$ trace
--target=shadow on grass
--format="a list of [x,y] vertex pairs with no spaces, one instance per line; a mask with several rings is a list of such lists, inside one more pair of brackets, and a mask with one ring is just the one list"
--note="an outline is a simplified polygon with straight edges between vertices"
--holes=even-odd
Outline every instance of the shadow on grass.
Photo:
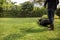
[[25,29],[24,32],[29,33],[36,33],[40,32],[49,31],[45,28],[41,28],[43,29],[37,28],[39,29],[28,28],[30,29]]
[[60,40],[60,32],[58,32],[57,36],[54,38],[48,38],[48,40]]
[[50,38],[47,40],[60,40],[60,38]]
[[10,34],[4,37],[3,40],[17,40],[17,39],[22,37],[26,34],[21,34],[23,33],[19,34],[21,33],[17,34]]
[[27,33],[35,33],[47,31],[47,29],[43,28],[42,29],[38,28],[38,29],[29,28],[25,29],[27,28],[23,29],[19,29],[22,31],[20,33],[16,33],[12,34],[14,33],[8,35],[4,37],[3,36],[3,40],[16,40],[22,38],[20,37],[24,37]]

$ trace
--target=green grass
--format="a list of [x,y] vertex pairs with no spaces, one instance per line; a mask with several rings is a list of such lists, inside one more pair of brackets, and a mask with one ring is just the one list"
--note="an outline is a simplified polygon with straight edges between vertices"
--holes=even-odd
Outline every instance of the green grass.
[[39,18],[0,18],[0,40],[60,40],[60,19],[55,19],[55,23],[54,21],[55,25],[55,30],[53,31],[49,31],[48,28],[42,27],[44,26],[39,26],[37,23]]

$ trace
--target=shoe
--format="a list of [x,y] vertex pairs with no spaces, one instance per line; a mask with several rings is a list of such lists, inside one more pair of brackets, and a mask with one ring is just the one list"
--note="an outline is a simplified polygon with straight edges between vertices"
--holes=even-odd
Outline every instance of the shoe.
[[50,27],[48,27],[48,30],[54,30],[54,25],[50,25]]

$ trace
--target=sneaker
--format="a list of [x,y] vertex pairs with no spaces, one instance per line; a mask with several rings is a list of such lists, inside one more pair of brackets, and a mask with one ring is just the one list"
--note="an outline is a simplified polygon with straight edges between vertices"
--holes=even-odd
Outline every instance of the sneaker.
[[50,25],[50,27],[48,27],[48,30],[54,30],[54,25]]

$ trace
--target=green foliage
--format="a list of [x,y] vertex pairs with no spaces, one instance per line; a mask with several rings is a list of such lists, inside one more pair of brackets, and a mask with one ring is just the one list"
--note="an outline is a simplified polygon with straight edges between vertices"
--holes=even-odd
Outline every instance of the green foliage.
[[34,9],[32,13],[32,16],[36,17],[40,17],[44,14],[40,12],[43,12],[40,10],[43,10],[38,7],[34,7]]
[[47,14],[47,10],[46,9],[42,7],[43,8],[35,7],[34,6],[33,15],[37,16],[35,17],[40,17],[46,14]]
[[3,8],[3,13],[0,13],[0,17],[2,15],[4,17],[40,17],[44,15],[45,14],[47,14],[47,10],[46,9],[42,7],[43,8],[35,7],[34,7],[33,3],[32,3],[28,1],[29,2],[25,2],[19,5],[15,5],[15,2],[10,2],[12,1],[6,2],[6,0],[5,0],[1,2],[3,2],[3,6],[2,4],[1,11]]
[[0,7],[0,17],[4,16],[3,15],[3,9],[4,8]]
[[[58,19],[60,18],[56,15],[54,15],[54,19]],[[47,15],[43,15],[42,18],[48,18],[48,16]]]
[[43,15],[42,18],[48,18],[48,16],[47,15]]
[[0,0],[0,17],[4,16],[3,15],[3,6],[2,8],[3,2],[5,0]]
[[46,9],[42,7],[43,8],[35,7],[34,8],[32,11],[30,16],[33,17],[40,17],[44,15],[45,14],[47,14],[47,10]]
[[33,9],[33,4],[30,2],[24,2],[21,7],[22,7],[22,10],[27,11],[32,11]]
[[58,10],[57,8],[56,15],[59,16],[60,19],[60,7]]
[[22,4],[21,7],[22,11],[21,15],[24,17],[31,15],[31,13],[33,9],[33,4],[30,2],[26,2]]

